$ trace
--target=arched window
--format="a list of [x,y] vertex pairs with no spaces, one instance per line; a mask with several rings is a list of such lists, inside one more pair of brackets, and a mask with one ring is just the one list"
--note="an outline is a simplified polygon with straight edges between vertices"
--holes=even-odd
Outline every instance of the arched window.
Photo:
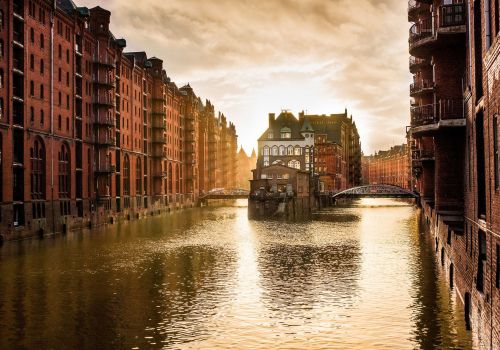
[[302,151],[301,147],[297,146],[295,146],[294,151],[294,155],[298,156],[302,155]]
[[30,163],[31,167],[30,182],[31,188],[32,210],[33,219],[37,219],[45,217],[45,205],[44,201],[45,197],[45,151],[43,142],[40,138],[36,138],[33,145],[30,149]]
[[30,42],[33,43],[35,42],[35,36],[34,29],[32,28],[30,28]]
[[123,192],[124,196],[129,196],[130,194],[130,165],[129,156],[126,154],[124,158],[123,171]]
[[172,165],[173,164],[169,163],[168,168],[168,194],[172,194],[173,182],[174,181],[173,176]]
[[69,147],[65,144],[63,144],[59,152],[58,157],[58,163],[59,185],[59,198],[70,198],[70,156]]
[[3,40],[0,39],[0,58],[3,58],[4,54],[4,49]]
[[136,194],[137,196],[141,196],[142,194],[142,183],[143,179],[142,174],[142,169],[141,158],[138,157],[136,161],[136,175],[135,173],[136,179]]
[[44,61],[42,58],[40,61],[40,74],[44,74]]
[[0,10],[0,29],[3,29],[4,23],[4,15],[3,10]]
[[284,165],[284,162],[281,160],[277,160],[272,163],[274,165]]
[[265,156],[268,156],[269,154],[269,148],[268,146],[264,146],[262,152],[264,153],[261,153]]
[[279,149],[279,155],[281,156],[285,156],[286,154],[286,148],[284,146],[280,146]]
[[274,156],[278,156],[278,148],[277,146],[273,146],[272,149],[272,155]]
[[180,192],[180,171],[179,164],[177,164],[176,167],[176,193],[179,194]]
[[292,160],[288,162],[288,167],[298,169],[300,170],[300,162],[296,160]]
[[44,46],[44,35],[42,34],[40,34],[40,46],[43,50]]
[[289,147],[288,145],[288,155],[293,155],[294,153],[294,147],[290,145]]
[[0,89],[3,88],[4,82],[3,84],[4,80],[4,73],[3,69],[0,69]]

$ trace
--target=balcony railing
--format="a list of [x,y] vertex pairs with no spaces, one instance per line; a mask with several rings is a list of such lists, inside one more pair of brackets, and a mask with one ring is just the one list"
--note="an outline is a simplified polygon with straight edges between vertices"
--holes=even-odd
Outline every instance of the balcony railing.
[[433,17],[428,17],[417,22],[410,28],[409,33],[409,38],[410,46],[421,40],[433,36]]
[[436,119],[435,118],[434,108],[435,104],[429,104],[427,105],[419,106],[411,108],[411,122],[412,126],[420,126],[435,123]]
[[102,174],[112,173],[116,172],[116,166],[106,162],[101,164],[97,163],[95,167],[95,172],[98,173],[104,173]]
[[415,107],[411,109],[411,122],[413,127],[423,126],[436,123],[442,120],[460,119],[465,117],[464,116],[463,100],[454,100],[444,99],[435,104],[431,104]]
[[103,145],[108,146],[113,146],[116,144],[116,140],[115,137],[110,136],[105,134],[106,135],[94,135],[93,139],[95,144]]
[[116,119],[107,115],[102,114],[97,116],[94,119],[95,124],[99,125],[110,126],[115,126],[115,123]]
[[422,1],[413,0],[409,0],[408,3],[408,20],[413,21],[416,17],[418,13],[425,10],[429,10],[429,4]]
[[440,100],[437,106],[439,115],[441,120],[457,119],[464,118],[464,101],[460,99],[458,100],[452,100],[446,99],[448,100]]
[[152,126],[152,128],[164,130],[166,129],[166,121],[162,120],[153,119]]
[[410,71],[412,71],[416,69],[420,66],[426,65],[430,66],[429,61],[419,58],[412,56],[410,56],[409,59],[409,65]]
[[152,153],[152,156],[156,158],[167,158],[167,155],[166,150],[154,149]]
[[413,150],[412,153],[412,160],[416,161],[420,161],[429,159],[429,160],[434,158],[434,151],[432,150],[424,150],[418,149],[420,150]]
[[110,87],[115,87],[116,83],[116,80],[113,78],[108,77],[110,76],[104,75],[100,76],[96,75],[93,75],[92,78],[93,83]]
[[116,105],[115,100],[115,98],[113,98],[106,96],[94,96],[93,101],[94,104],[102,105],[106,106],[113,107]]
[[94,63],[105,66],[112,67],[114,68],[116,65],[114,59],[108,56],[100,57],[102,56],[94,56],[93,61]]
[[440,27],[460,26],[466,24],[466,10],[464,2],[459,4],[441,5],[439,11],[440,20],[439,23]]
[[410,94],[416,94],[422,92],[423,90],[432,89],[434,88],[434,83],[432,80],[426,79],[422,79],[415,82],[410,85]]

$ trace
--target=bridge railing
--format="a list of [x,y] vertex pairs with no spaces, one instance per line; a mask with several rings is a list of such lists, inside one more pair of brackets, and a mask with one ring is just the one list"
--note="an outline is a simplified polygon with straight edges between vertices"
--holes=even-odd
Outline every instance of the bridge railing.
[[365,196],[367,197],[372,196],[403,197],[412,197],[416,199],[417,195],[409,190],[403,188],[395,185],[379,184],[380,185],[367,185],[355,187],[342,191],[332,195],[333,198],[343,196],[356,196],[360,197]]

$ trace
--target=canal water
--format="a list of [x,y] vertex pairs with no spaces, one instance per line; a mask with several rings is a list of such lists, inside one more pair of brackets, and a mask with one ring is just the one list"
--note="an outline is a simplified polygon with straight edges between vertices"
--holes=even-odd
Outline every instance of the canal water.
[[362,199],[349,207],[328,209],[309,222],[295,223],[248,221],[245,200],[232,206],[196,209],[64,236],[6,244],[0,248],[0,349],[322,349],[472,349],[471,334],[466,332],[462,313],[436,262],[430,236],[420,224],[419,211],[411,205],[396,200]]

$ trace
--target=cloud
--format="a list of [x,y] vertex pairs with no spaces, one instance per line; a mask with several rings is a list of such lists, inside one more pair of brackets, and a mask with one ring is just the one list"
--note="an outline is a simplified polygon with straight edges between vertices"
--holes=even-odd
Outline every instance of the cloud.
[[312,113],[328,114],[342,111],[346,106],[354,116],[361,134],[365,154],[404,140],[405,126],[408,122],[408,84],[410,80],[408,65],[406,2],[398,0],[173,0],[166,1],[154,0],[133,1],[129,0],[80,0],[77,5],[86,6],[100,5],[112,12],[111,27],[115,36],[127,38],[128,50],[145,50],[149,55],[163,58],[169,75],[180,85],[189,81],[201,98],[208,98],[236,124],[242,144],[249,150],[267,125],[267,112],[279,112],[279,108],[288,108],[295,112],[305,108]]

